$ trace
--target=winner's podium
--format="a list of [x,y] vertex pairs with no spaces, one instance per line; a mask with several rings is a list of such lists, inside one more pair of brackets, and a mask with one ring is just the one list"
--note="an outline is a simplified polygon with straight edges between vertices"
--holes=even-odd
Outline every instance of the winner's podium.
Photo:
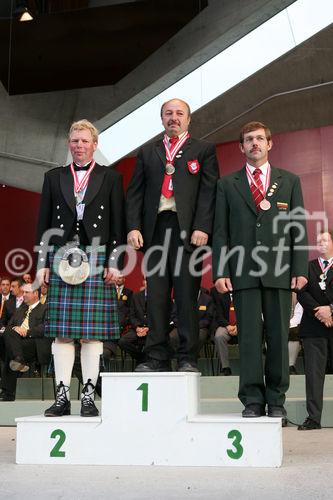
[[43,416],[17,418],[17,450],[16,461],[20,464],[63,464],[122,465],[214,466],[235,466],[278,467],[282,461],[282,436],[281,419],[263,417],[256,419],[243,419],[239,414],[221,415],[208,415],[198,413],[199,397],[199,373],[102,373],[102,400],[100,417],[84,418],[74,415],[48,419]]

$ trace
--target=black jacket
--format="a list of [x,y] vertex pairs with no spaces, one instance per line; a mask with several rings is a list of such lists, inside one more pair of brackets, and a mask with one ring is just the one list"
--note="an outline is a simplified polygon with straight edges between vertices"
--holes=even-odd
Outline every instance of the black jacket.
[[[83,202],[85,206],[84,216],[82,222],[82,227],[90,245],[94,237],[98,237],[100,245],[106,245],[106,257],[105,266],[107,266],[111,254],[115,264],[117,254],[113,251],[116,247],[125,243],[125,220],[122,176],[112,168],[96,164],[91,174]],[[73,179],[70,168],[66,166],[52,169],[45,174],[41,198],[36,245],[40,247],[40,253],[38,257],[38,266],[47,268],[48,262],[46,250],[48,244],[62,246],[70,240],[77,220]],[[59,234],[51,236],[49,243],[45,237],[45,232],[51,229],[57,229]]]
[[[212,231],[214,213],[216,184],[218,177],[218,165],[215,152],[215,146],[189,137],[182,148],[180,158],[175,158],[175,172],[173,176],[173,183],[177,214],[180,230],[185,232],[184,245],[187,250],[193,250],[190,241],[191,235],[194,230],[200,230],[210,235]],[[138,152],[135,170],[127,191],[127,228],[128,232],[135,229],[142,231],[144,242],[144,250],[150,247],[157,218],[163,180],[165,172],[166,157],[164,144],[162,140],[143,146]],[[190,174],[188,163],[194,160],[198,160],[200,168],[197,174]]]
[[332,337],[333,333],[333,328],[328,328],[314,316],[314,308],[319,306],[333,304],[333,272],[331,268],[328,272],[325,291],[321,290],[319,283],[321,281],[320,276],[322,273],[320,266],[317,259],[316,259],[309,262],[309,279],[307,285],[298,294],[298,299],[304,310],[300,326],[300,338],[311,337]]

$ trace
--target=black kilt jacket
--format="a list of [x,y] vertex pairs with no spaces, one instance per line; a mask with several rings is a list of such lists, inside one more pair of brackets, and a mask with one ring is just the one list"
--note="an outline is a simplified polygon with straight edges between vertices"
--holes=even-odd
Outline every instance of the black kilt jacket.
[[[121,267],[121,259],[117,262],[115,250],[117,246],[125,244],[126,240],[125,229],[124,198],[123,193],[122,176],[112,168],[96,164],[91,174],[83,201],[85,205],[84,216],[82,222],[85,233],[90,245],[94,237],[100,237],[100,245],[106,245],[106,252],[105,267]],[[46,248],[49,245],[63,246],[69,241],[77,218],[74,193],[74,181],[69,166],[51,169],[45,175],[41,198],[36,245],[40,247],[38,258],[38,267],[48,267],[48,259]],[[58,235],[52,235],[48,242],[45,232],[50,229],[58,229]]]

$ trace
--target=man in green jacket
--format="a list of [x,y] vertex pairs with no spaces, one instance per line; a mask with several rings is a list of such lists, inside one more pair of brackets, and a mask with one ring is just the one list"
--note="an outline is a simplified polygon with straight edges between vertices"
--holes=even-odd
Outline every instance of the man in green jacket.
[[[289,385],[288,350],[288,332],[291,304],[291,289],[300,289],[306,284],[308,253],[302,192],[299,178],[288,171],[273,167],[268,162],[269,151],[272,147],[271,132],[262,122],[250,122],[243,127],[240,134],[240,148],[246,159],[246,164],[242,169],[223,178],[218,182],[213,243],[213,271],[216,289],[221,293],[232,292],[237,317],[240,357],[240,374],[239,397],[244,406],[243,417],[259,417],[266,414],[266,403],[268,416],[285,418],[286,412],[284,408],[285,394]],[[262,348],[264,337],[267,349],[264,367],[262,361]]]

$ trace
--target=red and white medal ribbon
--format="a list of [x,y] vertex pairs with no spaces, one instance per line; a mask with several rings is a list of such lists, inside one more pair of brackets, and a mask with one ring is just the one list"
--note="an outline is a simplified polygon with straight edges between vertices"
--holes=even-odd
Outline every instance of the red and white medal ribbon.
[[170,148],[169,147],[169,139],[170,139],[165,133],[163,141],[165,147],[167,164],[168,163],[169,163],[173,164],[175,156],[189,137],[190,136],[188,132],[186,132],[183,137],[179,139],[179,140],[175,145]]
[[74,192],[77,193],[85,189],[88,183],[90,175],[96,164],[95,160],[93,160],[90,167],[89,168],[85,173],[80,182],[79,180],[76,171],[75,172],[74,167],[73,162],[70,166],[74,182]]
[[257,189],[261,192],[262,196],[265,197],[267,191],[270,184],[271,171],[270,164],[268,167],[266,177],[265,187],[264,187],[261,189],[255,181],[250,169],[249,168],[247,164],[246,169],[246,171],[247,175],[250,185],[253,184],[255,185]]
[[[326,280],[327,274],[329,270],[333,265],[333,260],[325,267],[322,262],[321,258],[318,258],[318,262],[321,269],[322,273],[320,277],[322,280]],[[328,259],[323,259],[326,260]]]

